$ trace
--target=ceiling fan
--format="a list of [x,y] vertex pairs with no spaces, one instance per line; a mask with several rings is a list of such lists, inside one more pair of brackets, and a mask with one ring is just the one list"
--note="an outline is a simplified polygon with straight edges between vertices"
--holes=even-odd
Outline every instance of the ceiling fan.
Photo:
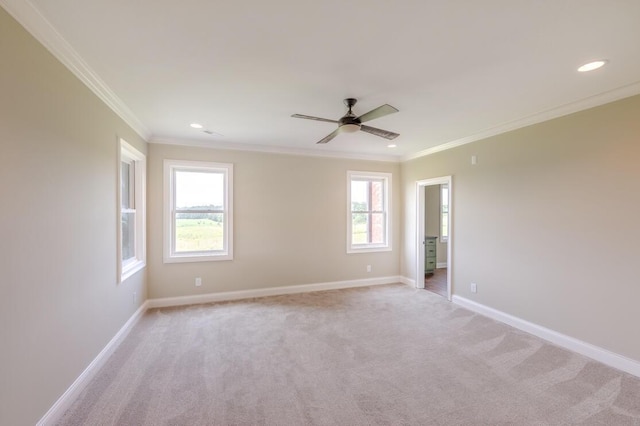
[[299,118],[334,123],[338,124],[338,128],[316,143],[320,144],[324,144],[330,141],[340,133],[352,133],[360,130],[378,136],[391,140],[400,135],[392,132],[364,125],[362,123],[394,113],[398,112],[398,109],[386,104],[372,110],[360,116],[356,116],[352,111],[352,107],[357,103],[357,99],[352,98],[348,98],[343,101],[348,108],[348,112],[343,117],[338,120],[334,120],[299,114],[294,114],[290,117]]

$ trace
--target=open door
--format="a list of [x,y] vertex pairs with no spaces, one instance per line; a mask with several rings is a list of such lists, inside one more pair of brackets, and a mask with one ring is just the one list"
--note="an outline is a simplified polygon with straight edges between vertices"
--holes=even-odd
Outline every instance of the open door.
[[[417,203],[416,226],[417,233],[416,238],[416,288],[425,289],[425,245],[426,229],[425,225],[427,218],[427,206],[425,194],[425,188],[436,185],[446,185],[448,190],[444,192],[446,197],[446,204],[448,208],[446,215],[439,216],[437,219],[440,223],[441,218],[447,222],[440,225],[445,225],[447,236],[447,242],[446,246],[447,254],[446,261],[447,273],[446,296],[449,301],[451,300],[452,292],[451,272],[452,268],[452,259],[451,252],[453,231],[451,218],[453,210],[451,201],[453,191],[451,175],[437,178],[422,180],[416,182],[416,199]],[[441,239],[441,234],[437,236]]]

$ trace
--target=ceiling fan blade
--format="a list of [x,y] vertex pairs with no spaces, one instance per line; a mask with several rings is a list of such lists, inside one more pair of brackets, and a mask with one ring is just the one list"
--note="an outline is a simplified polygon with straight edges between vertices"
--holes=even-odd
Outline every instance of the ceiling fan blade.
[[399,110],[388,104],[385,104],[368,112],[357,118],[363,123],[375,119],[394,113],[398,112]]
[[389,131],[376,128],[364,125],[363,124],[360,128],[362,131],[391,140],[394,139],[399,136],[399,134]]
[[323,144],[327,143],[337,136],[339,132],[339,129],[337,129],[319,141],[318,140],[317,144]]
[[290,117],[296,118],[307,119],[311,120],[328,122],[333,123],[339,123],[338,121],[334,120],[317,117],[305,115],[298,114],[294,114]]

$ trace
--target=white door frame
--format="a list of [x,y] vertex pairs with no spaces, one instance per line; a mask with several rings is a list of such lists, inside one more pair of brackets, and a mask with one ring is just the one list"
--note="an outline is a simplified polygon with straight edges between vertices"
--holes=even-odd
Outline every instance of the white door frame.
[[452,194],[453,190],[452,185],[452,176],[441,177],[416,181],[416,199],[417,203],[416,224],[416,288],[424,288],[425,248],[424,244],[425,230],[425,187],[433,185],[447,184],[449,189],[449,203],[448,226],[449,234],[447,244],[447,299],[451,302],[452,292],[451,280],[452,268],[452,238],[453,234],[452,221]]

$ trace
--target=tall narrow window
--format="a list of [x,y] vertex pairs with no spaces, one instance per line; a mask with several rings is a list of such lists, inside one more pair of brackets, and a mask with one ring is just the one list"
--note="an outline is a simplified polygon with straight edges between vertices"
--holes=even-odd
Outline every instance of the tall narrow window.
[[164,262],[187,262],[232,259],[232,164],[165,160],[165,229]]
[[121,138],[119,153],[119,202],[120,206],[119,213],[119,251],[118,262],[121,282],[125,279],[145,266],[145,188],[146,160],[144,155]]
[[347,252],[352,253],[366,251],[381,251],[390,250],[389,237],[389,206],[391,173],[357,172],[349,171],[348,176],[348,200],[349,204],[348,223],[348,239]]
[[441,241],[442,243],[448,242],[449,230],[449,188],[447,184],[442,184],[440,194],[441,207],[440,211]]

